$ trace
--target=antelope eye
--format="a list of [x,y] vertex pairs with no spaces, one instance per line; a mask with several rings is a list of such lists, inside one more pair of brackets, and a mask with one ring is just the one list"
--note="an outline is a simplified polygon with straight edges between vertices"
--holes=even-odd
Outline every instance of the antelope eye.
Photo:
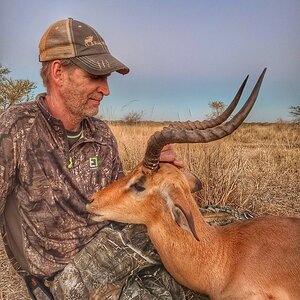
[[135,189],[137,192],[141,192],[145,190],[145,186],[144,188],[140,182],[135,182],[137,183],[132,184],[130,187]]

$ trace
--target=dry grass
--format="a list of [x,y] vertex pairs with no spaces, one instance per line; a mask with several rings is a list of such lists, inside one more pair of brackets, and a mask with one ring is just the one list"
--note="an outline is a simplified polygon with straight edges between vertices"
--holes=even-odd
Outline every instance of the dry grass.
[[[203,189],[197,196],[201,207],[209,204],[228,205],[243,210],[247,209],[253,211],[257,214],[266,214],[300,216],[300,178],[299,174],[300,166],[300,124],[250,124],[242,127],[232,135],[222,140],[206,144],[189,144],[175,145],[178,157],[182,158],[187,163],[187,168],[201,179],[204,185]],[[123,160],[125,171],[130,170],[142,159],[148,137],[157,130],[161,130],[162,126],[125,126],[111,125],[112,129],[119,140],[119,150]]]
[[[213,143],[197,145],[175,145],[177,153],[187,164],[187,168],[199,177],[204,185],[203,190],[196,195],[200,205],[217,204],[231,206],[240,210],[251,210],[258,215],[269,214],[277,215],[300,216],[300,124],[253,124],[245,125],[229,137]],[[120,152],[126,172],[130,170],[142,159],[148,138],[155,130],[160,130],[163,126],[154,124],[128,126],[124,125],[111,124],[111,127],[117,138]],[[22,283],[10,266],[3,251],[2,244],[0,244],[0,299],[29,299]]]

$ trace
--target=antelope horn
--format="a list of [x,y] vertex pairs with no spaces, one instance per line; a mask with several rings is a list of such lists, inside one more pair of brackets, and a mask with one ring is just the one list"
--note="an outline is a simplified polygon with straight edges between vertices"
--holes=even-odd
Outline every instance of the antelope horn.
[[248,79],[249,75],[245,78],[245,79],[233,100],[227,108],[221,115],[216,117],[217,118],[201,121],[189,121],[183,122],[177,121],[173,122],[166,127],[164,127],[164,129],[168,128],[179,129],[183,129],[190,130],[199,129],[203,130],[207,128],[211,128],[221,124],[227,120],[230,115],[231,115],[238,103]]
[[[144,158],[143,163],[146,168],[154,170],[158,168],[160,154],[163,147],[168,144],[179,143],[205,143],[220,139],[229,135],[239,127],[245,119],[251,110],[256,100],[265,74],[266,67],[261,74],[249,97],[242,108],[240,110],[231,120],[223,124],[203,129],[196,128],[186,129],[167,127],[160,131],[156,132],[149,138],[147,147]],[[237,94],[242,93],[248,77],[248,75]]]

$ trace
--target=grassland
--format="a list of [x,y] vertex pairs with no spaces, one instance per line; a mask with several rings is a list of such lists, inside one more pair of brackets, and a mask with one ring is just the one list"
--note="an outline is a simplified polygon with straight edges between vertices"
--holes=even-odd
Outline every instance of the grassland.
[[[186,168],[195,174],[202,180],[204,187],[202,191],[195,195],[200,207],[210,204],[233,207],[240,211],[249,210],[258,215],[275,215],[300,216],[300,124],[291,124],[279,123],[277,124],[246,124],[230,136],[222,140],[206,144],[190,144],[174,145],[178,156],[186,162]],[[125,171],[131,170],[138,162],[142,160],[148,137],[157,130],[162,129],[162,124],[151,123],[134,125],[118,124],[112,123],[111,127],[118,140],[120,154],[122,158]],[[0,241],[0,300],[5,299],[29,299],[25,288],[22,282],[8,263]]]

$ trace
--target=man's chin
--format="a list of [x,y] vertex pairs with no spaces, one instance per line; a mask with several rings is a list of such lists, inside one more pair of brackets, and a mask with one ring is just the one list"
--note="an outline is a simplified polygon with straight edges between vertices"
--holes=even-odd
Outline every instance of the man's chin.
[[84,115],[87,117],[91,117],[96,116],[99,112],[99,105],[96,107],[90,107],[90,108],[86,110]]

